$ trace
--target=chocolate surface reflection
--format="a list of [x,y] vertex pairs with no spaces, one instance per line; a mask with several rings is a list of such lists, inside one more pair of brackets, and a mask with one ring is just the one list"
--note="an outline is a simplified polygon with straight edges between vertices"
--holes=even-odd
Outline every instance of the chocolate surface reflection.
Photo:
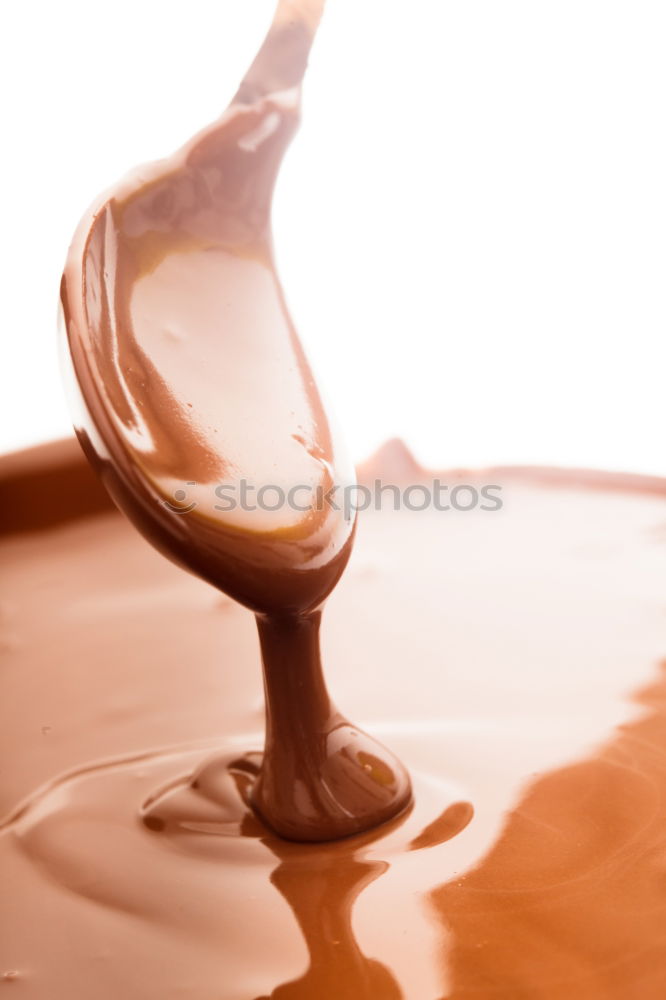
[[666,994],[666,663],[662,663],[658,679],[638,695],[648,714],[625,727],[595,755],[547,775],[531,785],[518,802],[500,836],[482,862],[466,875],[463,885],[448,884],[434,890],[429,898],[451,941],[446,960],[454,997],[473,996],[531,997],[642,998],[658,1000]]
[[[116,502],[158,550],[257,612],[265,680],[267,731],[264,764],[251,799],[259,813],[284,837],[312,841],[346,836],[382,823],[408,806],[411,795],[409,774],[391,752],[347,722],[328,698],[319,657],[320,608],[342,574],[352,548],[354,521],[343,508],[322,501],[332,490],[354,481],[353,472],[340,441],[335,439],[310,368],[287,309],[274,262],[270,217],[273,189],[282,158],[298,123],[301,82],[324,0],[281,0],[265,41],[225,114],[170,159],[136,172],[84,218],[72,243],[62,283],[62,305],[72,366],[71,390],[77,399],[80,442]],[[270,503],[238,504],[240,484],[250,482],[257,497],[270,490]],[[283,502],[296,488],[299,502]]]
[[[275,836],[250,812],[242,812],[241,802],[249,804],[252,787],[260,768],[260,754],[225,761],[216,758],[203,764],[190,779],[166,789],[163,795],[147,803],[142,813],[148,829],[186,844],[193,834],[258,838],[280,862],[270,873],[270,882],[290,905],[308,950],[309,964],[306,973],[275,988],[269,997],[299,1000],[316,997],[356,1000],[397,1000],[404,995],[389,968],[363,954],[352,928],[353,905],[361,892],[389,869],[389,861],[368,858],[374,844],[397,831],[402,851],[436,847],[458,834],[470,823],[474,811],[470,803],[454,803],[408,843],[400,829],[408,817],[404,814],[381,829],[341,842],[303,848]],[[225,817],[220,823],[219,802],[226,801]]]
[[[201,761],[202,751],[176,751],[115,760],[67,775],[25,803],[2,828],[16,868],[25,857],[34,870],[84,903],[99,906],[102,912],[141,920],[168,940],[177,940],[187,954],[189,940],[219,959],[221,971],[237,966],[228,984],[223,972],[214,973],[207,986],[226,987],[225,997],[249,996],[251,982],[271,982],[283,965],[298,967],[304,945],[307,969],[287,977],[264,996],[302,998],[392,1000],[406,995],[388,964],[365,954],[352,924],[357,900],[378,878],[392,875],[402,906],[396,917],[399,924],[415,886],[426,881],[430,866],[425,856],[463,831],[474,815],[470,803],[453,802],[442,816],[428,822],[433,810],[453,794],[451,786],[417,775],[417,804],[389,823],[358,836],[323,844],[298,844],[283,840],[262,824],[250,807],[251,789],[262,764],[258,753],[237,757],[219,752]],[[194,773],[167,785],[143,804],[143,826],[135,821],[137,795],[175,769],[195,763]],[[411,977],[413,985],[437,981],[436,969],[429,965]],[[373,904],[372,919],[386,934],[391,918]],[[276,891],[288,905],[293,918],[287,921],[276,905]],[[261,946],[260,969],[250,968],[251,948]],[[156,952],[141,963],[147,970],[158,957]],[[98,995],[105,995],[112,982],[96,987]],[[414,865],[413,852],[423,855]]]

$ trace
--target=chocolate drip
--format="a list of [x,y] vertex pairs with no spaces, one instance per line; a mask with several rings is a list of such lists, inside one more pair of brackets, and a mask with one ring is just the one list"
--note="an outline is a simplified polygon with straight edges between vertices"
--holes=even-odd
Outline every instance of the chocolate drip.
[[258,617],[266,697],[266,742],[263,764],[251,798],[257,810],[276,831],[286,838],[300,840],[328,840],[355,834],[384,822],[408,806],[411,795],[409,778],[404,768],[390,752],[348,722],[333,705],[326,689],[319,656],[319,629],[321,613],[315,612],[308,617],[294,618]]

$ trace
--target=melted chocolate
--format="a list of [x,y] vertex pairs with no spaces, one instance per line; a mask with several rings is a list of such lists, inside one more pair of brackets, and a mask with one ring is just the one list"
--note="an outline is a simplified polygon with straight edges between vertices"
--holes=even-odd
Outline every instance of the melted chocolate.
[[[662,793],[666,755],[666,685],[663,605],[666,484],[612,476],[548,475],[492,473],[504,489],[505,508],[494,514],[364,512],[350,566],[329,602],[324,644],[339,694],[369,728],[390,739],[414,776],[414,805],[387,825],[336,842],[300,845],[277,837],[248,805],[262,742],[262,701],[252,616],[198,580],[165,563],[114,511],[100,511],[92,475],[80,461],[74,475],[84,488],[45,528],[40,512],[50,496],[65,495],[75,457],[70,448],[49,448],[0,462],[0,479],[7,502],[28,501],[21,532],[0,538],[3,579],[0,631],[2,668],[0,809],[7,817],[0,835],[0,985],[30,1000],[175,998],[245,1000],[269,997],[333,1000],[435,1000],[468,996],[661,1000],[666,979],[663,941],[665,818]],[[399,454],[383,451],[383,480],[400,481]],[[140,812],[163,819],[159,831],[136,820]]]
[[[265,758],[251,798],[260,814],[283,836],[301,840],[323,840],[349,835],[388,819],[408,806],[411,794],[408,772],[388,750],[346,722],[329,699],[321,671],[318,636],[321,607],[347,564],[353,539],[353,520],[323,500],[333,488],[354,482],[341,442],[335,440],[310,369],[287,310],[274,265],[270,225],[272,191],[282,157],[297,124],[301,81],[323,0],[280,3],[268,36],[225,115],[169,160],[135,175],[84,218],[71,249],[62,285],[62,302],[80,414],[77,430],[85,450],[117,503],[158,550],[257,612],[264,670],[267,719]],[[299,488],[298,506],[227,510],[218,489],[239,487],[244,479],[257,490]]]
[[[0,464],[0,493],[11,515],[0,542],[7,577],[0,615],[3,686],[1,820],[0,983],[30,1000],[191,998],[195,1000],[433,1000],[470,996],[661,1000],[666,988],[664,941],[666,674],[656,664],[663,651],[664,483],[555,472],[494,474],[509,501],[497,514],[366,513],[352,564],[330,603],[327,654],[346,702],[399,749],[414,778],[413,802],[406,772],[388,752],[341,717],[326,694],[319,657],[320,610],[350,558],[353,526],[328,509],[303,518],[267,515],[218,517],[207,487],[242,477],[326,487],[349,478],[286,309],[273,266],[268,221],[273,178],[296,119],[300,83],[319,5],[282,3],[273,29],[225,117],[170,161],[130,181],[82,224],[68,262],[62,293],[74,371],[82,395],[80,438],[116,501],[157,548],[256,612],[268,710],[263,754],[256,642],[242,608],[157,558],[104,503],[89,474],[65,447],[14,457]],[[425,477],[409,454],[394,444],[368,467],[387,481]],[[206,488],[186,516],[171,501],[183,483]]]

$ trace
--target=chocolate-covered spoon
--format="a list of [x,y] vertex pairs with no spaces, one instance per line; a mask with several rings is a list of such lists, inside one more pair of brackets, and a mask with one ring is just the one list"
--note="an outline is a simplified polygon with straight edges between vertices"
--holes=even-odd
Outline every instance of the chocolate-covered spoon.
[[340,503],[341,489],[353,483],[353,470],[333,433],[306,358],[289,315],[274,265],[270,220],[273,187],[282,156],[297,125],[301,82],[324,0],[280,2],[270,32],[225,115],[169,159],[137,171],[104,198],[80,224],[69,253],[61,294],[77,406],[77,434],[115,501],[158,550],[252,609],[257,616],[264,669],[267,710],[266,750],[252,797],[256,810],[280,835],[301,841],[341,837],[377,825],[406,807],[411,795],[409,779],[402,765],[386,750],[347,722],[330,703],[321,671],[318,633],[322,604],[341,575],[350,554],[354,524]]

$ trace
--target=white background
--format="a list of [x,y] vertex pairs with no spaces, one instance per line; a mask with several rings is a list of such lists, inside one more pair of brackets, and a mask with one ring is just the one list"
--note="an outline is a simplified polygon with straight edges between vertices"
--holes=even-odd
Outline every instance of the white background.
[[[358,459],[388,436],[403,435],[422,459],[442,465],[529,462],[633,469],[666,474],[664,333],[666,316],[666,7],[661,0],[330,0],[306,82],[304,125],[290,152],[277,193],[275,227],[281,274],[302,336]],[[133,165],[168,154],[225,107],[267,26],[273,5],[267,0],[115,0],[61,0],[57,3],[10,4],[5,12],[0,55],[3,94],[2,343],[0,452],[67,433],[69,420],[57,368],[55,321],[59,273],[73,228],[89,202]]]

